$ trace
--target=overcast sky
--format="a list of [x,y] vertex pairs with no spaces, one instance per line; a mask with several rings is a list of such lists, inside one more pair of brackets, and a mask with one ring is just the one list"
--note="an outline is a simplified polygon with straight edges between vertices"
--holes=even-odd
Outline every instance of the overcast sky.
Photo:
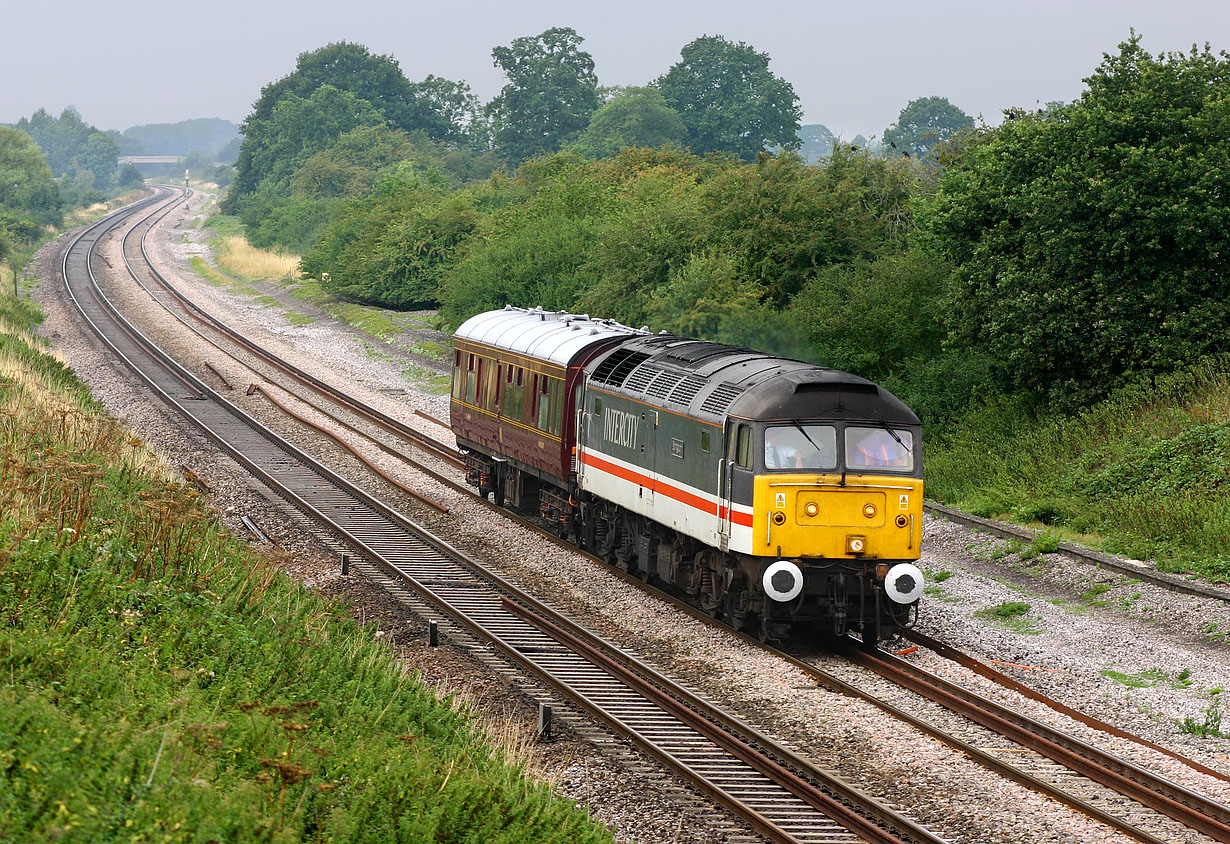
[[[430,74],[467,82],[484,103],[498,92],[504,81],[491,62],[491,48],[559,25],[575,28],[594,58],[600,85],[640,85],[660,75],[679,59],[680,47],[702,35],[720,35],[770,54],[770,70],[791,83],[800,99],[805,123],[822,123],[844,138],[883,133],[910,99],[942,95],[970,114],[996,124],[1003,108],[1074,99],[1083,88],[1082,80],[1136,28],[1149,52],[1188,50],[1195,43],[1230,51],[1230,0],[1035,0],[1028,2],[929,0],[726,2],[722,0],[618,0],[596,3],[579,0],[458,0],[432,3],[365,0],[158,2],[151,0],[32,2],[3,0],[0,52],[0,122],[11,123],[43,106],[54,114],[73,104],[87,121],[105,130],[209,116],[241,122],[264,85],[293,71],[297,55],[340,39],[361,43],[375,53],[392,55],[411,81]],[[158,51],[167,48],[168,67],[155,70]]]

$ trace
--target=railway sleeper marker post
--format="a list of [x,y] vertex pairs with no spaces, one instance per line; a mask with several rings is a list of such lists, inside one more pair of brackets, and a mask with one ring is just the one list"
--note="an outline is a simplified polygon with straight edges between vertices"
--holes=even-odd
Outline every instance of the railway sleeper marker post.
[[347,553],[341,553],[341,574],[345,576],[349,575],[350,565],[350,555]]
[[438,622],[434,620],[429,620],[428,625],[428,631],[429,647],[438,647],[439,643],[439,637]]

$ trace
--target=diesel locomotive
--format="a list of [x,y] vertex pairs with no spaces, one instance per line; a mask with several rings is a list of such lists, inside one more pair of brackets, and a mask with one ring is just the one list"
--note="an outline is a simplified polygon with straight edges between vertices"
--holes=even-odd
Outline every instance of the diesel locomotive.
[[915,621],[924,581],[918,566],[923,494],[920,422],[906,405],[873,382],[848,373],[734,347],[637,329],[584,315],[510,307],[473,316],[456,330],[450,423],[465,456],[467,481],[505,507],[539,514],[570,540],[626,571],[668,584],[705,610],[767,641],[857,631],[870,644]]

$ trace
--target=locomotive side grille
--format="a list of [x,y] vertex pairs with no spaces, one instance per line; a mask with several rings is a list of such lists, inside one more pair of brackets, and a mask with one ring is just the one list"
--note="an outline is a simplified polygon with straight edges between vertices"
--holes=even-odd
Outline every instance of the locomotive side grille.
[[685,377],[679,373],[668,371],[662,371],[660,375],[646,388],[646,395],[661,399],[666,399],[669,395],[672,389]]
[[736,398],[744,392],[743,388],[736,387],[728,384],[721,384],[705,399],[700,408],[701,412],[720,416],[726,411]]
[[676,386],[670,394],[670,401],[689,406],[691,402],[699,392],[707,383],[705,379],[695,376],[687,376]]

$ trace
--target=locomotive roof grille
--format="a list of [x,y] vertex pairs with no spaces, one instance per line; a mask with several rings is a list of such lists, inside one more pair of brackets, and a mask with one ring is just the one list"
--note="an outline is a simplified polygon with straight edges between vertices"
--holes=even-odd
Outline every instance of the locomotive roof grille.
[[592,380],[615,386],[621,386],[629,374],[641,363],[651,357],[647,353],[626,349],[618,349],[607,357],[594,371]]
[[664,370],[649,364],[642,364],[626,380],[624,385],[626,389],[632,392],[643,392],[652,380]]
[[707,383],[706,379],[695,376],[687,376],[678,384],[670,394],[670,401],[685,405],[689,405],[694,398]]
[[745,390],[728,384],[721,384],[713,390],[700,407],[701,412],[721,416]]
[[659,376],[646,388],[645,394],[660,399],[666,399],[674,388],[683,380],[683,374],[667,370],[663,370]]

